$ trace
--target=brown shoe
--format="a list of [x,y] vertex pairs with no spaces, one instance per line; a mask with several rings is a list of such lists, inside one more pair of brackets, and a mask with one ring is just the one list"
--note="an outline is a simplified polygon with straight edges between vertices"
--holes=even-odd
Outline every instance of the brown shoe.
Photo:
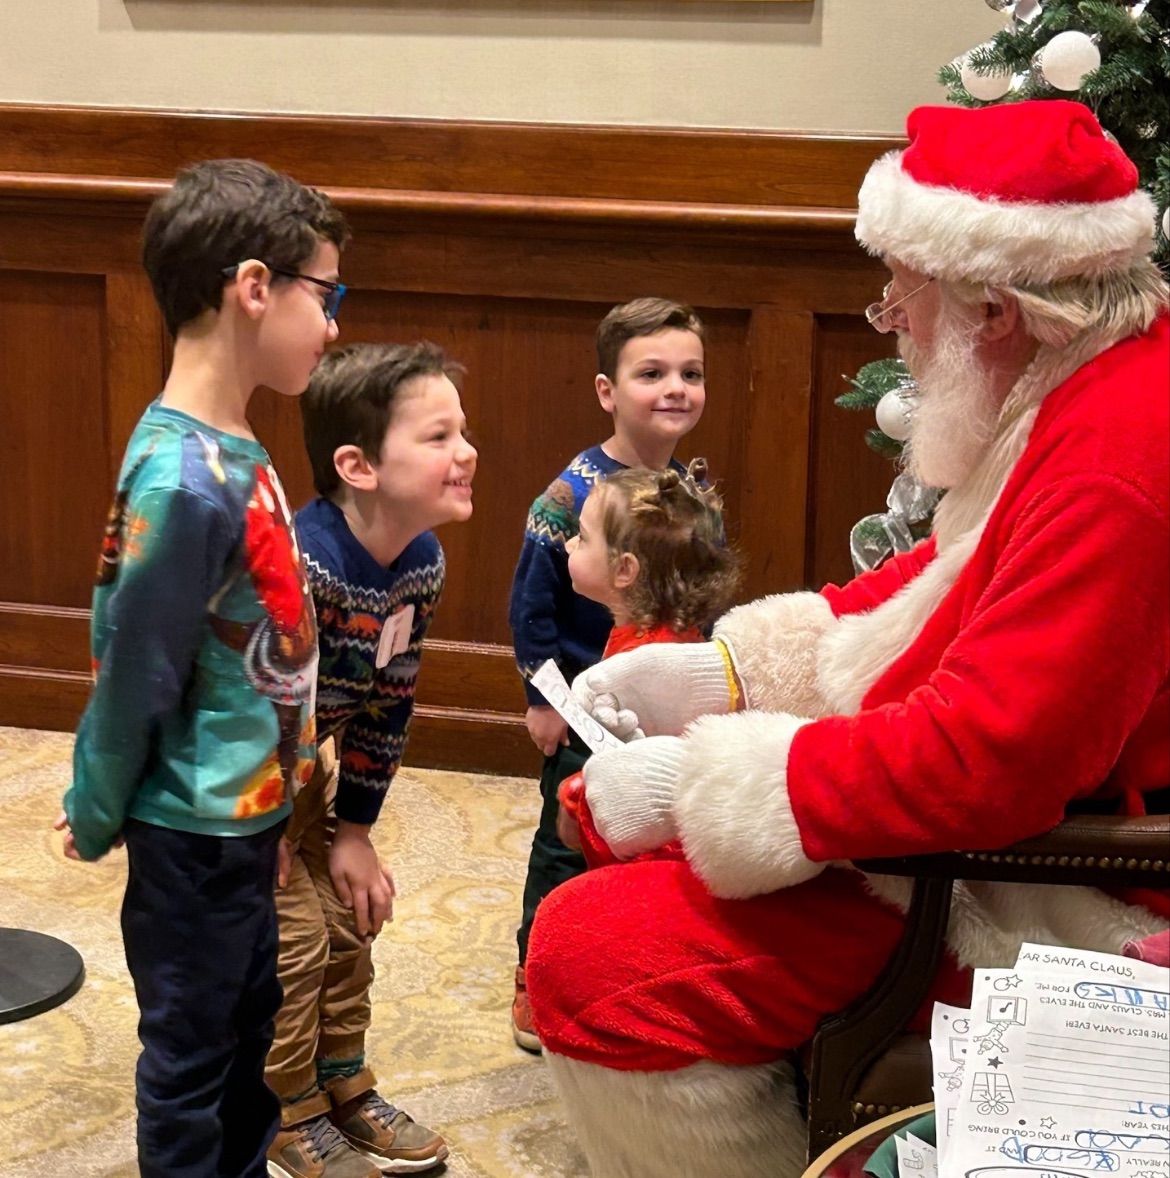
[[331,1120],[348,1144],[370,1161],[384,1174],[414,1174],[436,1167],[448,1157],[449,1147],[438,1133],[413,1121],[410,1116],[384,1100],[368,1083],[374,1077],[366,1068],[358,1076],[331,1081],[326,1086],[334,1104]]
[[270,1178],[381,1178],[379,1168],[350,1145],[326,1115],[322,1114],[308,1120],[279,1130],[267,1154],[267,1171]]
[[526,991],[525,970],[524,966],[516,966],[514,996],[511,1011],[512,1031],[514,1040],[518,1046],[530,1052],[542,1054],[542,1045],[534,1030],[529,999]]

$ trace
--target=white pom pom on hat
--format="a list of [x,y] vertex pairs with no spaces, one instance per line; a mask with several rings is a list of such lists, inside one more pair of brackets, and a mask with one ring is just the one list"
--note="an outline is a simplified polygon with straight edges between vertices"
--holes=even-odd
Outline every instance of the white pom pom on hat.
[[944,279],[1006,284],[1044,283],[1068,277],[1123,271],[1152,250],[1156,212],[1150,196],[1139,188],[1137,169],[1116,143],[1107,138],[1089,108],[1069,100],[1037,100],[979,108],[919,107],[907,121],[908,148],[883,155],[869,170],[860,189],[856,237],[873,254],[894,258],[918,271]]

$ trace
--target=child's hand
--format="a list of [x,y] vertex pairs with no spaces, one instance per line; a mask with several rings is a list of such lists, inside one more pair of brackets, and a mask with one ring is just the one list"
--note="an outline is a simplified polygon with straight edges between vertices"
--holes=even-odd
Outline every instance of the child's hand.
[[557,790],[558,808],[556,822],[556,835],[564,845],[572,850],[582,851],[582,838],[580,828],[580,808],[584,794],[584,775],[579,771],[562,780]]
[[358,935],[369,940],[377,936],[386,920],[393,920],[393,901],[397,892],[390,869],[381,863],[369,839],[369,826],[339,820],[329,854],[329,870],[335,890],[345,906],[353,911]]
[[558,746],[569,746],[568,723],[549,705],[530,706],[525,715],[526,725],[530,736],[537,748],[546,756],[552,756]]
[[52,827],[55,831],[64,831],[63,853],[66,858],[80,862],[82,859],[76,847],[74,837],[70,827],[66,812],[62,810]]
[[283,889],[287,884],[291,872],[292,860],[292,845],[286,837],[282,836],[279,841],[277,855],[277,873],[276,884],[277,890]]

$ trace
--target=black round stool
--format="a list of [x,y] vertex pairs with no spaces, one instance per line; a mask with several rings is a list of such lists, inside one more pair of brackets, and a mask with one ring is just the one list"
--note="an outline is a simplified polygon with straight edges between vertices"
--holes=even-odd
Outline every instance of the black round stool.
[[80,989],[84,979],[84,963],[76,950],[61,940],[41,933],[11,928],[0,927],[0,1024],[27,1019],[64,1003]]

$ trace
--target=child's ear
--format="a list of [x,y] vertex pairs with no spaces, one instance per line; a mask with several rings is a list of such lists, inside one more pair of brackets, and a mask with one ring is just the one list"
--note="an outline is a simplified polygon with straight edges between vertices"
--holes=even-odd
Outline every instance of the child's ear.
[[613,579],[614,588],[623,591],[631,587],[637,580],[640,570],[639,562],[636,556],[629,552],[622,552],[614,564]]
[[377,488],[377,475],[372,463],[359,446],[352,444],[345,444],[336,449],[333,456],[335,470],[343,483],[357,490],[368,491]]
[[232,285],[224,290],[225,301],[231,292],[240,308],[249,318],[256,319],[262,315],[268,304],[269,299],[271,274],[266,265],[255,259],[250,259],[239,264]]
[[602,409],[611,415],[614,411],[613,390],[613,383],[609,377],[603,373],[598,373],[595,377],[595,389]]

